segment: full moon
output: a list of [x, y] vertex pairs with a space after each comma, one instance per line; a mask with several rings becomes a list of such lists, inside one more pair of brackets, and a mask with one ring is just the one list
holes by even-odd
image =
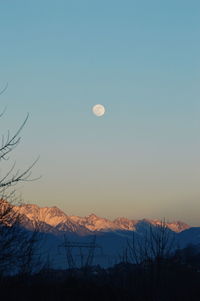
[[104, 115], [105, 113], [105, 107], [103, 105], [99, 104], [98, 104], [94, 106], [93, 106], [92, 110], [94, 115], [97, 115], [95, 116], [100, 117]]

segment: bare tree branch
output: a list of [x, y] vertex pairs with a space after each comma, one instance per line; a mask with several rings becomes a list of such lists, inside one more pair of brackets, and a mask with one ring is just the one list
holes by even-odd
[[7, 89], [8, 87], [8, 83], [6, 83], [5, 87], [0, 91], [0, 95], [4, 93]]
[[6, 159], [7, 154], [11, 152], [19, 143], [21, 139], [21, 137], [19, 137], [19, 135], [22, 130], [27, 122], [28, 118], [29, 118], [29, 114], [28, 113], [23, 123], [22, 124], [13, 136], [10, 136], [10, 132], [8, 131], [6, 139], [4, 134], [2, 137], [2, 144], [0, 148], [0, 160], [2, 159]]

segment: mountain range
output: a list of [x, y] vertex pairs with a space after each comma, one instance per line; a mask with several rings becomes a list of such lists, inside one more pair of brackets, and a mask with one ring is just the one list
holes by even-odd
[[[33, 229], [37, 223], [40, 230], [53, 233], [61, 231], [74, 233], [80, 235], [86, 235], [93, 234], [99, 232], [112, 232], [121, 230], [122, 231], [136, 231], [137, 225], [143, 222], [155, 226], [161, 224], [161, 221], [157, 219], [143, 219], [141, 220], [129, 219], [122, 217], [117, 218], [111, 221], [111, 220], [105, 218], [99, 217], [94, 214], [84, 217], [74, 216], [70, 216], [66, 214], [58, 208], [56, 206], [52, 207], [40, 207], [36, 205], [32, 204], [26, 204], [28, 205], [15, 206], [14, 209], [17, 212], [23, 217], [23, 224], [26, 228]], [[175, 221], [173, 222], [166, 222], [166, 226], [171, 230], [177, 233], [185, 230], [190, 228], [189, 224], [179, 221]]]

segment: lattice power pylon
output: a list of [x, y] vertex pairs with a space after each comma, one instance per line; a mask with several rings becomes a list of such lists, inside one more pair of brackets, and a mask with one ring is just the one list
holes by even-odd
[[[101, 248], [97, 243], [96, 245], [96, 236], [93, 236], [92, 241], [87, 243], [79, 242], [73, 242], [68, 240], [66, 234], [64, 237], [64, 244], [62, 245], [65, 249], [66, 251], [67, 262], [68, 262], [69, 269], [73, 269], [76, 268], [76, 262], [74, 259], [73, 253], [72, 250], [76, 248], [77, 249], [79, 249], [79, 254], [81, 261], [81, 268], [86, 267], [92, 266], [93, 261], [94, 257], [95, 249], [98, 248], [102, 249]], [[86, 250], [87, 248], [88, 252], [85, 262], [84, 259], [84, 255], [83, 250]]]

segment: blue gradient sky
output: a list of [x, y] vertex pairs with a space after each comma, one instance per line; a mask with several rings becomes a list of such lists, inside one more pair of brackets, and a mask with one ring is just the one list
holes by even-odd
[[[2, 132], [8, 128], [14, 131], [25, 117], [26, 113], [30, 112], [29, 122], [23, 132], [23, 141], [13, 156], [19, 167], [25, 167], [40, 154], [40, 160], [34, 170], [34, 175], [42, 175], [42, 179], [36, 182], [23, 184], [19, 188], [24, 200], [44, 206], [56, 205], [70, 214], [86, 215], [92, 212], [107, 217], [125, 216], [131, 218], [152, 218], [181, 219], [194, 225], [200, 225], [200, 104], [200, 2], [179, 0], [159, 1], [76, 0], [66, 1], [35, 0], [31, 1], [0, 1], [0, 83], [2, 88], [7, 81], [9, 85], [7, 90], [1, 97], [1, 107], [7, 106], [7, 111], [1, 120]], [[92, 115], [91, 108], [96, 102], [106, 105], [107, 113], [102, 119]]]

